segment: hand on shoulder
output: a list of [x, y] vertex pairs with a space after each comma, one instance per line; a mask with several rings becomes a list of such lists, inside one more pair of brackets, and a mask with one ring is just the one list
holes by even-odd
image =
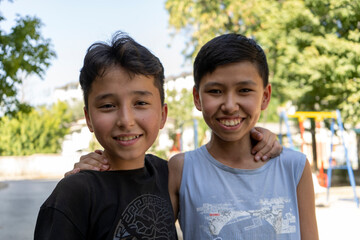
[[65, 177], [69, 176], [78, 172], [81, 170], [89, 170], [102, 171], [106, 171], [110, 169], [110, 166], [108, 161], [103, 154], [103, 150], [95, 150], [95, 152], [92, 152], [88, 154], [81, 156], [79, 162], [75, 163], [74, 165], [74, 169], [65, 173]]
[[273, 133], [267, 129], [259, 127], [255, 127], [251, 130], [250, 135], [251, 133], [251, 138], [257, 142], [255, 146], [252, 149], [252, 154], [255, 155], [254, 158], [255, 161], [261, 161], [259, 160], [265, 161], [277, 156], [279, 156], [282, 151], [282, 147], [277, 138], [276, 134]]

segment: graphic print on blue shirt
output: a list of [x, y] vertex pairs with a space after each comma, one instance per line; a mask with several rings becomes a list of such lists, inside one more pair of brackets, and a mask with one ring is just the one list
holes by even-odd
[[[242, 231], [254, 230], [257, 228], [263, 227], [264, 224], [268, 224], [272, 227], [276, 234], [292, 233], [296, 233], [296, 218], [291, 209], [290, 199], [279, 197], [280, 198], [265, 199], [258, 201], [259, 208], [252, 210], [243, 210], [237, 209], [231, 204], [221, 203], [223, 204], [216, 204], [204, 203], [202, 207], [197, 208], [197, 212], [203, 215], [208, 223], [208, 226], [201, 226], [208, 229], [209, 233], [213, 236], [218, 236], [223, 228], [228, 225], [235, 224], [240, 227]], [[286, 207], [290, 205], [290, 209]]]

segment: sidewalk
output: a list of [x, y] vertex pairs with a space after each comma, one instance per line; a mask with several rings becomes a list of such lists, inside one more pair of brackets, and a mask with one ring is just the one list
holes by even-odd
[[[351, 186], [344, 186], [340, 187], [331, 187], [329, 193], [329, 201], [327, 201], [327, 191], [317, 194], [316, 201], [316, 210], [318, 227], [320, 240], [342, 239], [347, 240], [356, 240], [360, 239], [360, 208], [358, 208], [354, 199], [354, 193]], [[359, 199], [360, 194], [360, 187], [356, 186], [356, 192]]]
[[[25, 181], [0, 182], [0, 239], [19, 239], [28, 240], [32, 239], [36, 219], [39, 208], [55, 186], [57, 181], [34, 180], [30, 181]], [[348, 186], [342, 187], [331, 187], [329, 201], [326, 201], [326, 190], [317, 194], [316, 203], [316, 208], [317, 218], [320, 240], [356, 240], [360, 239], [360, 208], [357, 208], [352, 187]], [[360, 197], [360, 185], [356, 189], [357, 196]]]

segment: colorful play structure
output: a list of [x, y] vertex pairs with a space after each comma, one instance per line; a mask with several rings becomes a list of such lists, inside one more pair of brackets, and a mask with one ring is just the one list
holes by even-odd
[[[348, 149], [345, 143], [344, 134], [344, 129], [340, 112], [341, 111], [337, 110], [332, 112], [296, 112], [293, 114], [288, 114], [283, 111], [280, 115], [280, 127], [284, 121], [285, 122], [287, 133], [288, 142], [290, 146], [288, 147], [295, 149], [292, 139], [288, 118], [296, 118], [299, 123], [300, 133], [302, 141], [300, 150], [303, 152], [304, 148], [304, 134], [305, 130], [304, 125], [304, 121], [307, 119], [315, 119], [315, 125], [317, 130], [321, 127], [320, 122], [326, 119], [331, 119], [331, 124], [330, 128], [331, 132], [331, 138], [330, 153], [328, 165], [327, 174], [324, 173], [324, 164], [322, 159], [321, 162], [321, 166], [319, 170], [319, 174], [317, 176], [320, 185], [327, 188], [327, 200], [329, 200], [330, 189], [331, 185], [332, 169], [347, 169], [350, 182], [353, 190], [354, 195], [354, 199], [359, 209], [359, 200], [356, 193], [356, 187], [354, 175], [351, 163], [350, 162], [348, 154]], [[334, 149], [333, 138], [335, 134], [335, 122], [338, 126], [338, 134], [340, 138], [343, 145], [345, 156], [346, 164], [338, 166], [334, 163], [332, 154]], [[279, 138], [282, 144], [282, 136], [281, 132]]]

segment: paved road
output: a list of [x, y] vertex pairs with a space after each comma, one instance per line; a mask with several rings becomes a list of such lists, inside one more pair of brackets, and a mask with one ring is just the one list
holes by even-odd
[[46, 199], [56, 185], [57, 180], [34, 180], [30, 181], [11, 181], [7, 182], [1, 184], [0, 188], [0, 240], [32, 240], [35, 225], [38, 212], [41, 205]]
[[[14, 181], [4, 182], [8, 186], [4, 188], [4, 183], [0, 183], [0, 240], [33, 240], [33, 233], [37, 215], [39, 208], [54, 188], [58, 180], [32, 180], [30, 181]], [[330, 196], [329, 201], [326, 201], [326, 192], [318, 195], [317, 200], [317, 215], [320, 240], [342, 239], [347, 240], [356, 240], [360, 239], [360, 209], [355, 204], [353, 191], [351, 187], [332, 187], [330, 190]], [[357, 195], [360, 196], [360, 187], [356, 187]]]
[[[326, 192], [320, 194], [317, 198], [317, 210], [316, 208], [318, 226], [320, 238], [320, 240], [339, 240], [360, 240], [360, 208], [358, 208], [354, 200], [354, 196], [353, 189], [347, 186], [345, 187], [330, 187], [329, 201], [327, 201]], [[356, 192], [359, 199], [360, 196], [360, 187], [356, 186]]]

